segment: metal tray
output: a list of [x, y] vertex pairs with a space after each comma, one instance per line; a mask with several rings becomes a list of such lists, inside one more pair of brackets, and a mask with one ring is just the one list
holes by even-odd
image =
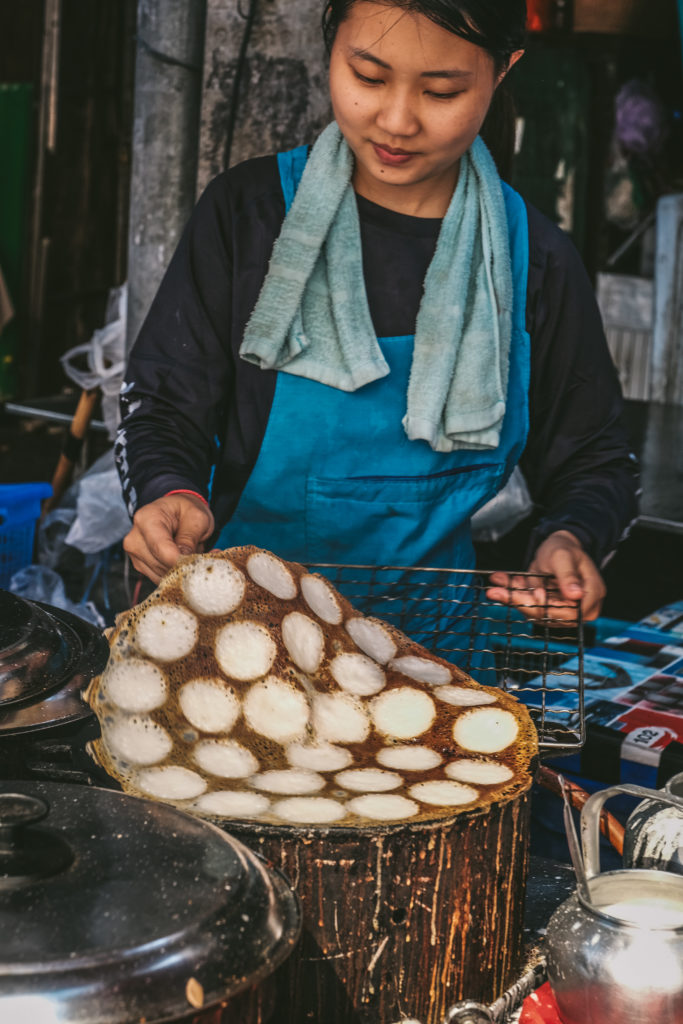
[[541, 753], [568, 753], [579, 750], [585, 741], [583, 657], [583, 624], [578, 603], [564, 600], [554, 610], [569, 610], [576, 620], [565, 624], [551, 617], [550, 600], [560, 601], [551, 578], [543, 578], [542, 598], [539, 596], [539, 574], [515, 573], [515, 589], [542, 617], [534, 622], [514, 607], [494, 602], [487, 597], [490, 572], [418, 567], [348, 565], [321, 563], [306, 566], [326, 576], [360, 612], [385, 620], [439, 656], [459, 665], [483, 685], [496, 685], [514, 694], [527, 705], [537, 728]]

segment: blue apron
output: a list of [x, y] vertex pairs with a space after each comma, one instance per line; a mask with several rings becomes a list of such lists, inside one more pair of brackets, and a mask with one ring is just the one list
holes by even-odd
[[[391, 373], [351, 393], [281, 371], [277, 374], [274, 398], [259, 456], [233, 516], [220, 533], [218, 547], [252, 544], [271, 550], [285, 559], [305, 563], [339, 563], [344, 565], [407, 566], [471, 569], [475, 565], [470, 526], [471, 516], [503, 487], [523, 451], [528, 429], [529, 338], [525, 328], [528, 257], [528, 231], [525, 205], [519, 194], [502, 184], [509, 225], [514, 289], [513, 323], [506, 411], [498, 447], [493, 450], [459, 450], [449, 453], [434, 452], [426, 442], [408, 440], [402, 427], [413, 349], [413, 335], [378, 339]], [[447, 628], [448, 597], [434, 594], [430, 624], [425, 623], [425, 607], [410, 600], [410, 588], [419, 585], [419, 578], [383, 574], [382, 579], [401, 600], [394, 623], [423, 643], [427, 633]], [[306, 146], [278, 156], [282, 189], [289, 209], [305, 165]], [[360, 601], [363, 611], [393, 620], [385, 605]], [[351, 598], [364, 596], [357, 586]]]

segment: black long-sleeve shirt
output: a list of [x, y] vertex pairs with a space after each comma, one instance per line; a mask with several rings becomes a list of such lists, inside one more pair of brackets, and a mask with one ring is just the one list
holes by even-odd
[[[137, 507], [176, 489], [185, 488], [209, 495], [219, 529], [231, 517], [258, 456], [275, 390], [276, 371], [264, 371], [238, 357], [244, 328], [256, 302], [286, 210], [275, 157], [250, 160], [217, 177], [202, 196], [190, 220], [131, 353], [122, 398], [122, 422], [116, 446], [116, 459], [131, 516]], [[558, 528], [570, 530], [598, 563], [611, 551], [636, 512], [636, 470], [620, 420], [622, 399], [590, 283], [574, 246], [558, 228], [532, 207], [527, 205], [530, 249], [526, 321], [531, 340], [530, 430], [520, 464], [541, 517], [535, 535], [536, 543]], [[425, 274], [434, 251], [441, 221], [398, 214], [358, 197], [364, 270], [369, 308], [378, 337], [413, 334]]]

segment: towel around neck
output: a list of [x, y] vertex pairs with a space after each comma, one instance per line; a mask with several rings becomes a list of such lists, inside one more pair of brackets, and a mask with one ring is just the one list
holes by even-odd
[[[448, 452], [461, 448], [484, 449], [497, 447], [505, 411], [512, 318], [513, 293], [507, 220], [500, 179], [486, 145], [478, 137], [461, 160], [458, 182], [440, 230], [436, 250], [425, 277], [423, 297], [418, 312], [412, 362], [403, 426], [409, 439], [426, 441], [436, 451]], [[326, 128], [312, 148], [295, 197], [273, 249], [267, 275], [244, 335], [239, 356], [265, 369], [278, 369], [351, 392], [390, 373], [374, 331], [365, 291], [358, 212], [352, 184], [353, 155], [335, 122]]]

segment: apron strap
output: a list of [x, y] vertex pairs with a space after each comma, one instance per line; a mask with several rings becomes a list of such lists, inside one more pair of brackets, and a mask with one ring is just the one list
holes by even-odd
[[310, 146], [303, 145], [292, 150], [277, 154], [278, 167], [280, 176], [281, 185], [285, 201], [286, 212], [289, 212], [308, 158]]

